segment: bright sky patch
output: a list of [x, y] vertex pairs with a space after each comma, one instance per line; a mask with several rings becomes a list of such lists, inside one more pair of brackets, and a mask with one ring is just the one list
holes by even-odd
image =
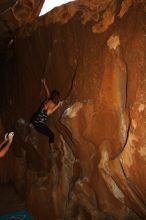
[[44, 4], [41, 11], [39, 16], [43, 15], [51, 10], [56, 7], [69, 2], [73, 1], [75, 0], [45, 0]]

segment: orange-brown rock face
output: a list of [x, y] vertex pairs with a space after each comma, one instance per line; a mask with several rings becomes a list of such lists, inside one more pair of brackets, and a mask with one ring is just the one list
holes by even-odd
[[0, 37], [10, 37], [14, 38], [15, 34], [15, 33], [19, 28], [28, 23], [31, 23], [38, 15], [44, 2], [44, 0], [1, 0], [0, 3]]
[[[79, 219], [83, 220], [112, 219], [124, 220], [133, 219], [146, 219], [146, 210], [145, 201], [146, 193], [145, 188], [146, 176], [145, 172], [146, 162], [145, 140], [146, 136], [146, 125], [145, 121], [146, 111], [146, 88], [145, 84], [146, 80], [146, 14], [144, 1], [117, 1], [111, 0], [86, 2], [82, 0], [60, 7], [39, 19], [32, 25], [21, 29], [16, 38], [14, 46], [14, 62], [15, 66], [13, 74], [9, 76], [11, 80], [11, 90], [4, 87], [3, 91], [9, 99], [9, 107], [3, 102], [3, 110], [10, 109], [11, 117], [7, 122], [7, 115], [2, 114], [2, 122], [5, 127], [15, 127], [15, 137], [13, 145], [10, 172], [11, 170], [11, 180], [15, 183], [18, 193], [26, 198], [29, 209], [35, 219], [44, 220], [75, 220]], [[62, 107], [50, 117], [49, 125], [55, 133], [55, 145], [57, 150], [54, 154], [50, 152], [47, 138], [37, 132], [29, 123], [29, 119], [44, 97], [41, 86], [41, 80], [44, 76], [47, 80], [50, 89], [56, 89], [60, 90], [64, 102]], [[4, 84], [7, 77], [3, 77]], [[1, 177], [5, 174], [1, 173]]]

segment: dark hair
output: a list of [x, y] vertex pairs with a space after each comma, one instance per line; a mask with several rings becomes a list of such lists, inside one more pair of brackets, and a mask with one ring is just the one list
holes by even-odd
[[51, 93], [49, 99], [49, 100], [53, 101], [53, 103], [57, 105], [59, 103], [60, 99], [60, 92], [58, 90], [55, 90], [51, 91]]

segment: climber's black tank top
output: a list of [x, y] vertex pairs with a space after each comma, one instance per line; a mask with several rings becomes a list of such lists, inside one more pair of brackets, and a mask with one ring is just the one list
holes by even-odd
[[31, 123], [34, 124], [41, 124], [39, 123], [43, 124], [48, 125], [48, 116], [46, 112], [46, 109], [44, 107], [44, 101], [40, 106], [38, 110], [37, 109], [36, 113], [34, 113], [31, 119]]

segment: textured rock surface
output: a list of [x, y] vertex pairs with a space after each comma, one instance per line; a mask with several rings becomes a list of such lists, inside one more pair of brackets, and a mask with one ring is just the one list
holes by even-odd
[[44, 2], [44, 0], [1, 0], [0, 3], [0, 37], [13, 37], [15, 36], [15, 32], [18, 31], [19, 28], [28, 23], [31, 23], [38, 15]]
[[[26, 199], [29, 208], [35, 219], [44, 220], [48, 219], [53, 220], [70, 220], [121, 219], [146, 219], [145, 183], [146, 179], [145, 170], [146, 165], [145, 140], [145, 115], [146, 89], [145, 85], [146, 77], [145, 69], [146, 40], [146, 13], [144, 1], [115, 1], [111, 0], [97, 1], [82, 1], [71, 2], [68, 6], [62, 6], [35, 21], [32, 25], [27, 25], [20, 30], [13, 45], [13, 68], [3, 67], [7, 72], [2, 76], [1, 87], [1, 112], [2, 128], [15, 129], [15, 137], [11, 154], [11, 166], [7, 168], [8, 177], [13, 181], [19, 194]], [[52, 115], [50, 119], [50, 126], [55, 134], [55, 143], [57, 150], [55, 154], [50, 153], [47, 138], [37, 133], [29, 123], [30, 117], [44, 97], [40, 82], [42, 77], [46, 77], [51, 90], [55, 88], [61, 91], [62, 97], [65, 101], [63, 107]], [[1, 180], [4, 179], [5, 172], [0, 171]], [[11, 82], [10, 87], [5, 86], [8, 78]], [[3, 93], [6, 96], [4, 100]]]

